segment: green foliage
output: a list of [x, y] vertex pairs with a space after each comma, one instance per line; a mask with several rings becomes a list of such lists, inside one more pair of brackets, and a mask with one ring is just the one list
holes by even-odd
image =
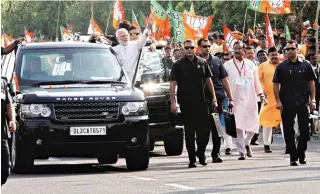
[[[24, 36], [24, 27], [33, 32], [41, 31], [44, 35], [46, 40], [54, 40], [56, 36], [56, 32], [59, 1], [31, 1], [9, 0], [1, 0], [1, 8], [2, 31], [15, 37]], [[238, 30], [242, 31], [245, 12], [247, 5], [245, 1], [193, 1], [196, 15], [208, 16], [213, 15], [212, 30], [218, 31], [222, 31], [222, 24], [228, 24], [231, 29], [236, 25]], [[75, 31], [86, 34], [91, 16], [91, 1], [61, 1], [61, 5], [59, 25], [65, 26], [70, 23], [76, 26]], [[94, 19], [103, 31], [105, 31], [108, 23], [108, 18], [113, 8], [113, 1], [94, 1]], [[127, 20], [131, 21], [131, 11], [133, 9], [139, 19], [140, 11], [146, 15], [150, 10], [150, 1], [122, 1]], [[315, 19], [317, 5], [317, 1], [311, 1], [309, 6], [304, 7], [303, 15], [303, 21], [308, 20], [313, 24]], [[181, 12], [190, 10], [191, 0], [184, 1], [171, 1], [175, 10]], [[273, 27], [275, 27], [275, 18], [277, 22], [277, 27], [284, 25], [290, 15], [281, 15], [279, 16], [269, 15]], [[248, 10], [246, 25], [246, 29], [253, 28], [254, 20], [254, 11]], [[292, 1], [292, 9], [296, 11], [296, 16], [304, 5], [306, 1]], [[257, 13], [257, 22], [263, 26], [265, 22], [265, 14]], [[298, 19], [297, 24], [289, 24], [289, 30], [294, 29], [299, 30], [300, 24]], [[115, 32], [112, 26], [112, 14], [109, 21], [108, 34]], [[168, 1], [162, 1], [158, 1], [166, 10], [168, 6]]]

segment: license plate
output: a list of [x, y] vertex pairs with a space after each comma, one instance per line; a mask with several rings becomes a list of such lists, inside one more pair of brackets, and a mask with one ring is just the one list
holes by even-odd
[[107, 130], [106, 127], [106, 126], [95, 126], [91, 127], [70, 127], [70, 135], [73, 136], [80, 136], [85, 135], [83, 136], [90, 135], [106, 135]]

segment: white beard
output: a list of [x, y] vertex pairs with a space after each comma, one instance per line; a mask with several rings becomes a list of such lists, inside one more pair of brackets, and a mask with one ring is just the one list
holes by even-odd
[[123, 46], [127, 46], [129, 42], [130, 41], [123, 41], [119, 40], [119, 44]]

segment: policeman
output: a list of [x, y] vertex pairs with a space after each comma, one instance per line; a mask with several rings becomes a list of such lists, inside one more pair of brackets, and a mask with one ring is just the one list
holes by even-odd
[[[199, 163], [202, 165], [207, 165], [205, 154], [205, 150], [209, 140], [210, 131], [208, 103], [206, 101], [204, 89], [207, 86], [212, 96], [212, 104], [215, 109], [217, 106], [217, 101], [212, 81], [211, 80], [212, 74], [207, 62], [202, 58], [195, 56], [195, 44], [193, 40], [186, 40], [184, 43], [185, 56], [173, 64], [170, 77], [170, 88], [171, 110], [175, 114], [177, 110], [175, 95], [176, 86], [178, 86], [177, 97], [178, 103], [180, 104], [181, 112], [183, 119], [185, 130], [186, 145], [189, 157], [189, 168], [193, 168], [196, 167], [196, 155], [199, 159]], [[195, 150], [195, 137], [196, 135], [197, 153]]]
[[[277, 109], [280, 109], [283, 123], [284, 136], [287, 149], [290, 155], [290, 166], [297, 166], [297, 160], [301, 164], [306, 164], [306, 157], [305, 152], [307, 148], [307, 143], [309, 140], [309, 118], [308, 106], [309, 104], [311, 113], [316, 108], [315, 93], [315, 80], [316, 78], [311, 65], [309, 62], [301, 59], [297, 56], [297, 43], [289, 40], [285, 48], [288, 59], [279, 64], [276, 69], [273, 80], [274, 84], [274, 91], [277, 104], [276, 105]], [[295, 144], [295, 132], [293, 128], [294, 120], [297, 114], [300, 134], [298, 141], [298, 145]]]

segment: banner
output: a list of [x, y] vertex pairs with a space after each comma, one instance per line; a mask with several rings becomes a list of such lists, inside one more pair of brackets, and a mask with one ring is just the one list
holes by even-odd
[[258, 12], [272, 14], [287, 14], [292, 13], [291, 6], [291, 0], [248, 0], [248, 9], [251, 9]]

